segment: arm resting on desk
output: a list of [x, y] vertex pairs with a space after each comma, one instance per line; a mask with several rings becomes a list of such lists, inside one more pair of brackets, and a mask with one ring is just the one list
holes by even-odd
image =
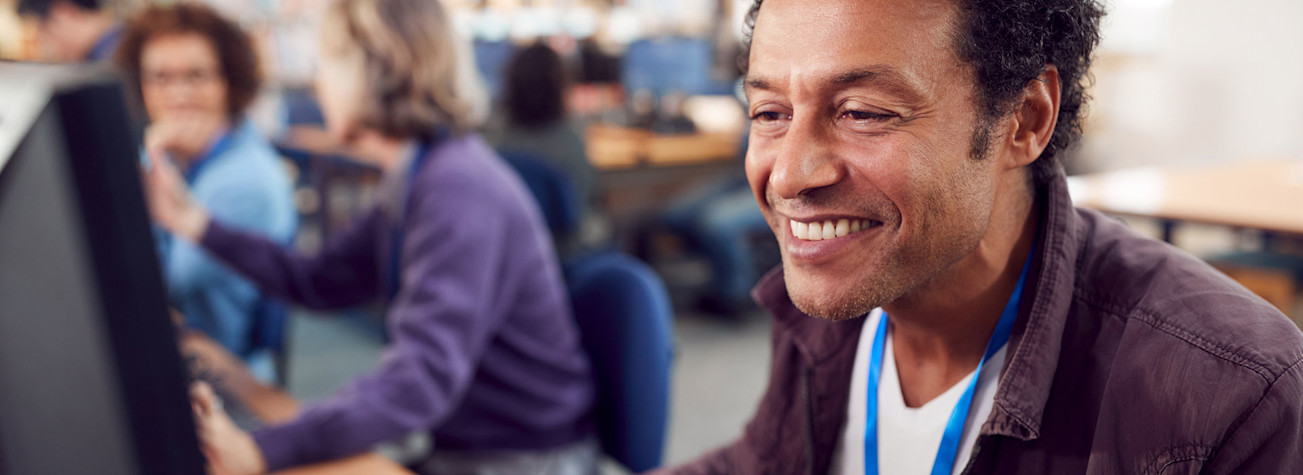
[[363, 455], [335, 461], [291, 469], [274, 473], [274, 475], [405, 475], [412, 475], [410, 472], [389, 460], [377, 455]]
[[260, 236], [234, 230], [214, 220], [210, 222], [201, 239], [202, 246], [253, 282], [264, 292], [313, 309], [331, 309], [357, 305], [375, 298], [378, 294], [379, 269], [376, 254], [377, 231], [381, 229], [382, 213], [378, 207], [351, 224], [350, 228], [329, 240], [318, 256], [306, 257]]
[[[191, 332], [182, 336], [181, 345], [182, 351], [197, 358], [211, 371], [219, 376], [224, 388], [241, 404], [266, 423], [283, 423], [293, 419], [298, 413], [298, 402], [284, 393], [259, 383], [237, 358], [212, 340], [198, 333]], [[411, 475], [411, 473], [385, 458], [374, 454], [367, 454], [275, 473], [279, 475], [351, 475], [356, 474], [379, 475]]]

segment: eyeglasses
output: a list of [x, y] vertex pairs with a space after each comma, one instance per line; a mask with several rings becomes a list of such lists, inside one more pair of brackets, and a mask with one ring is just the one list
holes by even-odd
[[142, 85], [148, 87], [167, 87], [173, 84], [179, 84], [191, 87], [206, 85], [219, 79], [222, 75], [214, 68], [196, 68], [182, 71], [150, 71], [142, 74]]

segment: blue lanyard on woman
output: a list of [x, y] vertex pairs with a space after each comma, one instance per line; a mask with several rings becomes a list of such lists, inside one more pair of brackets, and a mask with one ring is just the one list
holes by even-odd
[[210, 164], [215, 159], [232, 148], [234, 139], [233, 136], [236, 132], [233, 128], [216, 135], [210, 140], [203, 153], [188, 166], [183, 175], [188, 186], [193, 187], [201, 174], [202, 170]]
[[411, 159], [400, 201], [401, 205], [391, 239], [391, 252], [388, 301], [392, 302], [401, 287], [401, 270], [403, 237], [405, 233], [408, 202], [415, 182], [420, 171], [427, 160], [433, 147], [433, 142], [423, 142], [415, 149], [415, 154]]
[[[1013, 293], [1005, 307], [986, 348], [985, 352], [965, 390], [950, 416], [931, 470], [931, 475], [949, 475], [953, 473], [961, 439], [981, 372], [986, 362], [1009, 340], [1019, 308], [1019, 303], [1035, 250], [1033, 245], [1033, 251], [1026, 260]], [[878, 439], [878, 389], [881, 377], [881, 369], [888, 325], [888, 318], [885, 311], [880, 319], [871, 352], [868, 380], [866, 433], [864, 439], [865, 475], [875, 475], [879, 474]]]

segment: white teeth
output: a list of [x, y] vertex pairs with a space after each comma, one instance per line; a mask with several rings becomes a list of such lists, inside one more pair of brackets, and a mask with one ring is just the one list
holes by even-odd
[[840, 219], [836, 221], [828, 220], [821, 222], [804, 223], [793, 220], [788, 220], [793, 236], [801, 240], [816, 241], [839, 238], [875, 227], [881, 223], [871, 220], [862, 220]]
[[822, 226], [820, 223], [814, 222], [816, 223], [809, 223], [808, 234], [807, 232], [806, 238], [807, 240], [818, 241], [823, 239]]

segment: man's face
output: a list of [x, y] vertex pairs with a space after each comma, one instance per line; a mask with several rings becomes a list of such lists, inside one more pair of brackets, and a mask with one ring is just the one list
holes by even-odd
[[761, 9], [754, 32], [746, 87], [753, 121], [747, 163], [748, 179], [780, 244], [788, 290], [794, 303], [807, 314], [832, 319], [852, 318], [896, 300], [923, 286], [977, 248], [989, 224], [999, 172], [993, 159], [975, 159], [971, 142], [978, 124], [972, 73], [955, 54], [951, 37], [957, 12], [947, 0], [767, 0]]

